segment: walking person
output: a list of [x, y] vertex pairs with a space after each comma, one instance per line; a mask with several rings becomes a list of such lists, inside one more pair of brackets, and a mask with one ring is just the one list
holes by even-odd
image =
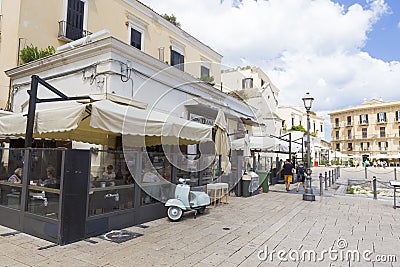
[[295, 171], [293, 164], [292, 165], [289, 159], [286, 159], [286, 160], [282, 167], [278, 172], [278, 174], [281, 172], [283, 172], [286, 188], [286, 191], [290, 191], [290, 184], [292, 181], [293, 174]]
[[305, 168], [303, 163], [301, 161], [300, 163], [296, 170], [297, 176], [297, 187], [296, 191], [298, 192], [300, 184], [301, 183], [302, 183], [304, 191], [306, 190], [305, 183]]

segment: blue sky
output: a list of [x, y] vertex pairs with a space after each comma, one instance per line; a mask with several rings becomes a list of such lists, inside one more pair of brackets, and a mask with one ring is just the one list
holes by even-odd
[[[380, 18], [373, 27], [371, 31], [367, 34], [368, 38], [365, 46], [362, 50], [366, 51], [372, 56], [376, 58], [382, 59], [386, 61], [394, 61], [392, 60], [400, 61], [400, 0], [385, 0], [390, 9], [387, 13]], [[365, 6], [368, 5], [365, 1], [343, 0], [338, 0], [337, 2], [344, 5], [347, 8], [355, 3], [358, 3]]]
[[302, 106], [301, 97], [308, 91], [315, 97], [313, 109], [326, 115], [329, 111], [361, 104], [363, 100], [382, 99], [386, 101], [400, 100], [400, 27], [400, 0], [224, 0], [170, 0], [166, 1], [152, 0], [140, 0], [160, 14], [175, 14], [183, 29], [223, 55], [222, 65], [230, 67], [251, 65], [260, 67], [280, 90], [279, 97], [279, 105]]

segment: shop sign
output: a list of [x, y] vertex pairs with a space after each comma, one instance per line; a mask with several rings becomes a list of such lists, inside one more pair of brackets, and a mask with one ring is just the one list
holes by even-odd
[[194, 121], [202, 124], [211, 125], [211, 126], [214, 125], [214, 121], [215, 121], [214, 119], [210, 119], [203, 116], [191, 113], [189, 115], [189, 119], [190, 121]]

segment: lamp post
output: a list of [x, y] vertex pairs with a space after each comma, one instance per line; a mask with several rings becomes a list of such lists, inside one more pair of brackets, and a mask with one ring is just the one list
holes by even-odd
[[311, 169], [310, 148], [310, 112], [312, 104], [314, 98], [307, 92], [305, 96], [302, 99], [304, 103], [304, 106], [306, 110], [307, 114], [307, 179], [306, 177], [307, 182], [307, 186], [304, 194], [303, 195], [303, 200], [308, 201], [315, 201], [315, 196], [313, 193], [311, 181]]

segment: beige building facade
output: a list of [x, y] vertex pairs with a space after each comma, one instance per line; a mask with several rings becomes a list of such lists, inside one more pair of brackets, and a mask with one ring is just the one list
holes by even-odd
[[329, 113], [332, 127], [331, 134], [332, 140], [331, 142], [333, 151], [339, 151], [348, 156], [364, 160], [383, 160], [391, 162], [398, 162], [400, 149], [400, 101], [385, 102], [381, 100], [364, 101], [361, 105], [333, 111]]
[[0, 0], [0, 108], [9, 109], [10, 81], [4, 71], [22, 64], [19, 56], [21, 51], [24, 47], [32, 45], [43, 49], [49, 46], [58, 47], [104, 29], [108, 30], [110, 35], [133, 46], [156, 59], [190, 74], [196, 78], [205, 77], [212, 77], [217, 87], [221, 81], [220, 67], [221, 55], [180, 28], [166, 20], [160, 15], [138, 1], [133, 0]]

